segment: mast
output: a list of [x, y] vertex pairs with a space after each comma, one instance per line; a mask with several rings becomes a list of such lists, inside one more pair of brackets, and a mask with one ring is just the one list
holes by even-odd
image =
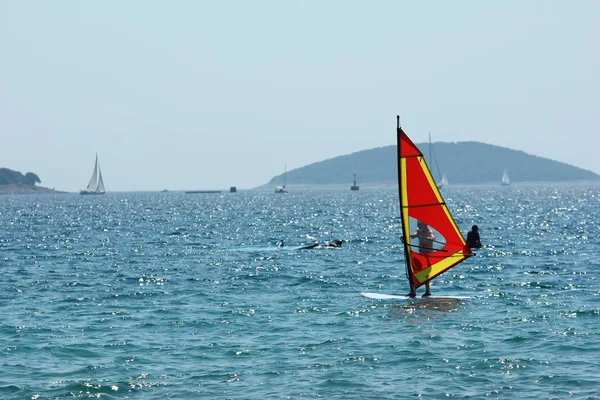
[[359, 187], [356, 182], [356, 167], [354, 164], [353, 175], [353, 185], [351, 187], [351, 191], [358, 191], [359, 189]]
[[429, 162], [432, 163], [432, 148], [431, 135], [429, 131], [428, 135], [429, 143]]
[[405, 258], [406, 274], [410, 287], [410, 294], [414, 293], [416, 289], [410, 275], [409, 264], [410, 250], [407, 242], [408, 238], [405, 238], [406, 231], [405, 227], [404, 214], [403, 193], [401, 184], [403, 175], [403, 162], [400, 156], [401, 154], [401, 135], [402, 131], [400, 126], [399, 115], [397, 115], [397, 149], [398, 155], [397, 157], [398, 179], [399, 201], [402, 231], [402, 241], [404, 249]]
[[435, 162], [435, 166], [437, 174], [437, 178], [434, 177], [435, 180], [439, 179], [440, 180], [440, 184], [438, 184], [438, 187], [444, 185], [442, 181], [443, 175], [441, 172], [433, 146], [431, 139], [431, 134], [429, 131], [429, 165], [433, 166]]

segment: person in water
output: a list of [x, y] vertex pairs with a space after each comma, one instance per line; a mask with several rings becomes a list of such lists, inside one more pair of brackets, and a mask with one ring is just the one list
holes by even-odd
[[[419, 220], [417, 224], [417, 230], [409, 237], [418, 239], [418, 252], [421, 254], [428, 254], [434, 251], [433, 244], [435, 237], [433, 230], [425, 223]], [[425, 292], [423, 297], [431, 296], [430, 287], [430, 283], [428, 280], [425, 284]], [[407, 296], [412, 297], [416, 297], [416, 289], [411, 288], [411, 293]]]
[[471, 248], [479, 248], [483, 247], [481, 243], [477, 225], [473, 225], [471, 229], [472, 230], [468, 232], [466, 242], [467, 246]]
[[[321, 247], [322, 248], [337, 248], [342, 246], [342, 241], [340, 240], [336, 240], [336, 241], [332, 243], [328, 243], [323, 245], [319, 245], [318, 243], [314, 243], [306, 245], [299, 247], [302, 249], [308, 249]], [[284, 241], [280, 240], [277, 245], [279, 248], [284, 247]]]

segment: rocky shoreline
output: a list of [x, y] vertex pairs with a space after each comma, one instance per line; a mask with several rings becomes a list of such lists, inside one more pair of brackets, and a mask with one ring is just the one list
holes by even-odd
[[59, 194], [66, 193], [68, 192], [58, 191], [52, 189], [39, 186], [22, 184], [9, 184], [7, 185], [0, 185], [0, 195], [5, 194]]

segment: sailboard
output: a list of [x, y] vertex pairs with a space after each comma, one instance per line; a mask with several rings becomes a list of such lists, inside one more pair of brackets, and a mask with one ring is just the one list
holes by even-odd
[[[396, 299], [397, 300], [408, 300], [415, 299], [415, 297], [411, 297], [407, 295], [397, 295], [377, 293], [367, 292], [362, 292], [361, 295], [367, 298], [382, 300]], [[428, 296], [423, 298], [436, 299], [453, 299], [460, 300], [469, 299], [469, 296], [455, 296], [449, 295], [439, 296], [435, 296], [431, 295], [433, 296]]]
[[[401, 226], [401, 241], [403, 245], [405, 258], [406, 274], [410, 287], [410, 292], [414, 293], [417, 288], [449, 270], [473, 255], [446, 204], [428, 166], [422, 153], [402, 129], [397, 116], [397, 158], [398, 180]], [[414, 232], [419, 222], [427, 225], [433, 234], [433, 239], [428, 241], [426, 246], [421, 243]]]

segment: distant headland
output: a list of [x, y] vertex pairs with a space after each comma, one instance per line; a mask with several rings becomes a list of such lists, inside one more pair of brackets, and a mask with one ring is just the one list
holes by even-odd
[[[436, 181], [440, 182], [444, 175], [449, 185], [480, 185], [495, 184], [500, 185], [503, 173], [506, 169], [512, 183], [540, 183], [590, 181], [599, 181], [600, 177], [597, 173], [574, 166], [503, 147], [470, 141], [471, 142], [441, 142], [417, 144], [418, 148], [422, 151]], [[355, 170], [357, 183], [363, 185], [397, 185], [397, 145], [391, 145], [357, 152], [310, 164], [287, 172], [286, 181], [288, 185], [308, 186], [317, 185], [348, 185], [348, 190], [353, 182], [353, 174]], [[279, 175], [272, 178], [264, 187], [273, 187], [282, 183], [283, 176]]]
[[38, 175], [32, 172], [27, 172], [26, 174], [6, 168], [0, 168], [0, 194], [33, 194], [40, 193], [38, 194], [53, 193], [66, 193], [35, 185], [38, 183], [42, 183]]

